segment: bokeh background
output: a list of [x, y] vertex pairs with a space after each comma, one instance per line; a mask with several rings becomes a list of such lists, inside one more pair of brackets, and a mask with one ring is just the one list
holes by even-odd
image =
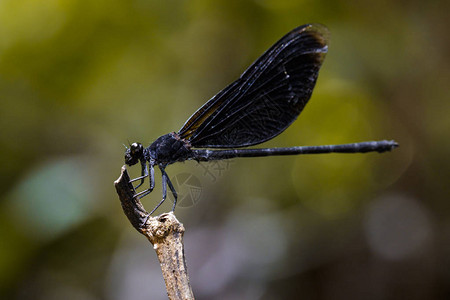
[[[208, 99], [239, 76], [259, 55], [293, 27], [311, 22], [324, 23], [331, 31], [330, 49], [311, 100], [297, 121], [286, 132], [263, 146], [315, 145], [395, 138], [402, 146], [391, 153], [237, 159], [217, 164], [181, 163], [166, 168], [183, 198], [176, 213], [186, 228], [185, 239], [187, 263], [196, 299], [448, 299], [450, 295], [450, 129], [449, 106], [450, 50], [449, 1], [307, 1], [261, 0], [248, 1], [60, 0], [4, 0], [0, 2], [0, 152], [1, 161], [0, 236], [0, 299], [166, 299], [166, 292], [156, 256], [149, 243], [132, 228], [123, 213], [113, 185], [123, 163], [124, 143], [138, 141], [147, 145], [159, 136], [180, 129], [186, 119]], [[149, 211], [161, 198], [160, 176], [157, 171], [157, 189], [142, 201]], [[169, 211], [170, 201], [157, 212]], [[139, 175], [138, 167], [130, 169], [134, 176]]]

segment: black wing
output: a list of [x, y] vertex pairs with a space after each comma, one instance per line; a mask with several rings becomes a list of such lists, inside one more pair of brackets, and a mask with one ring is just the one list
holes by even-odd
[[273, 138], [285, 130], [298, 116], [310, 98], [317, 79], [319, 70], [326, 54], [329, 34], [327, 28], [318, 24], [302, 25], [291, 31], [269, 49], [243, 73], [239, 79], [231, 84], [212, 98], [190, 117], [179, 132], [180, 137], [189, 140], [194, 147], [210, 147], [231, 148], [247, 146], [258, 144]]

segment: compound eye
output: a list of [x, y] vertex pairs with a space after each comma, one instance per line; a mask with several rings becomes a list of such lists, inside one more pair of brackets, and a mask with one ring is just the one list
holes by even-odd
[[131, 154], [132, 153], [142, 152], [143, 146], [139, 143], [134, 143], [130, 145]]

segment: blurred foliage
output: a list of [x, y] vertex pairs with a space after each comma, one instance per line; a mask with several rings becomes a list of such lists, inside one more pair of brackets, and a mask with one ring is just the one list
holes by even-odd
[[[333, 38], [312, 99], [299, 118], [286, 132], [263, 146], [314, 145], [384, 139], [396, 139], [402, 147], [389, 154], [307, 156], [234, 160], [221, 164], [212, 165], [190, 162], [168, 167], [169, 176], [191, 174], [201, 183], [199, 202], [179, 207], [177, 214], [186, 227], [186, 253], [196, 299], [289, 299], [301, 297], [309, 299], [447, 299], [450, 295], [450, 189], [449, 96], [450, 75], [449, 4], [445, 1], [302, 1], [274, 0], [232, 1], [172, 1], [134, 0], [130, 1], [0, 0], [0, 147], [2, 187], [0, 209], [0, 299], [162, 299], [166, 298], [158, 264], [147, 242], [133, 230], [123, 214], [112, 184], [118, 176], [123, 162], [123, 143], [137, 141], [148, 144], [160, 135], [177, 130], [198, 107], [241, 74], [244, 69], [281, 36], [298, 25], [316, 21], [329, 27]], [[156, 189], [143, 203], [150, 209], [161, 197], [159, 176]], [[159, 211], [169, 210], [170, 202]]]

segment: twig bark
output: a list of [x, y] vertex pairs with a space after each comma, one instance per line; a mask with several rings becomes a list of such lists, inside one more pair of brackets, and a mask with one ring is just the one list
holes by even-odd
[[173, 300], [184, 299], [182, 300], [194, 299], [193, 293], [190, 285], [184, 256], [183, 235], [185, 230], [183, 224], [178, 221], [173, 213], [164, 213], [155, 217], [151, 217], [145, 209], [137, 197], [133, 197], [136, 193], [130, 179], [125, 166], [123, 165], [120, 177], [114, 183], [125, 214], [135, 229], [145, 236], [152, 244], [158, 257], [165, 282], [169, 299]]

